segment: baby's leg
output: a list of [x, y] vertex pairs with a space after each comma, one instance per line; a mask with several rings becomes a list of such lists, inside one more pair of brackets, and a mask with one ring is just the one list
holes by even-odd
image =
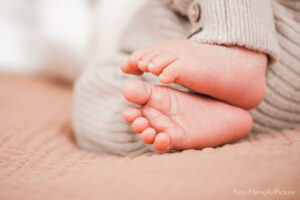
[[[73, 129], [78, 145], [84, 149], [100, 153], [111, 153], [123, 155], [139, 154], [148, 151], [153, 147], [148, 146], [141, 142], [139, 136], [133, 133], [130, 127], [122, 118], [121, 112], [125, 107], [129, 106], [124, 100], [122, 96], [122, 88], [125, 82], [136, 79], [136, 77], [125, 75], [120, 71], [118, 66], [120, 62], [116, 61], [117, 62], [103, 62], [95, 63], [93, 67], [88, 68], [81, 76], [75, 85], [74, 91], [73, 114]], [[116, 59], [113, 57], [112, 61]]]
[[162, 151], [162, 150], [177, 149], [181, 150], [193, 148], [198, 149], [206, 147], [212, 147], [238, 140], [247, 135], [251, 129], [252, 125], [252, 120], [250, 115], [247, 111], [213, 99], [201, 96], [186, 93], [164, 86], [154, 86], [141, 82], [131, 82], [126, 85], [123, 91], [125, 97], [128, 101], [142, 106], [139, 108], [130, 108], [123, 111], [123, 116], [126, 121], [132, 124], [132, 129], [136, 132], [141, 134], [141, 139], [148, 144], [153, 144], [156, 149]]
[[265, 73], [267, 60], [264, 54], [248, 50], [244, 48], [236, 47], [229, 47], [217, 45], [207, 45], [187, 40], [171, 40], [138, 50], [132, 54], [128, 62], [121, 66], [123, 72], [139, 75], [145, 72], [150, 72], [158, 76], [160, 81], [165, 84], [176, 83], [181, 85], [201, 94], [205, 94], [245, 109], [249, 109], [257, 106], [262, 100], [264, 96], [265, 86]]

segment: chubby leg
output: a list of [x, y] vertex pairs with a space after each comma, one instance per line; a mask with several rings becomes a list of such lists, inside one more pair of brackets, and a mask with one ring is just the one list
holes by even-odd
[[154, 86], [141, 82], [130, 82], [124, 87], [123, 92], [125, 99], [141, 106], [137, 108], [128, 108], [123, 111], [123, 117], [127, 122], [131, 124], [133, 130], [141, 135], [142, 141], [147, 144], [153, 144], [156, 150], [162, 151], [172, 149], [180, 150], [193, 148], [198, 149], [206, 147], [212, 147], [238, 140], [247, 135], [252, 127], [252, 119], [248, 112], [240, 108], [232, 106], [223, 102], [215, 100], [205, 97], [186, 93], [164, 86]]

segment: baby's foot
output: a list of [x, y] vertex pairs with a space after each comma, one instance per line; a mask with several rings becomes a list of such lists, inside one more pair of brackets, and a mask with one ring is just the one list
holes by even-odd
[[258, 105], [264, 97], [265, 85], [265, 71], [267, 60], [264, 54], [255, 52], [237, 47], [228, 47], [216, 45], [207, 45], [187, 40], [171, 40], [160, 43], [156, 45], [144, 48], [137, 51], [132, 54], [128, 62], [120, 66], [123, 72], [136, 75], [140, 75], [144, 72], [150, 72], [158, 76], [160, 81], [165, 84], [176, 83], [181, 85], [201, 94], [205, 94], [243, 108], [248, 109], [252, 108]]
[[193, 148], [198, 149], [205, 147], [211, 147], [238, 140], [248, 134], [252, 126], [252, 118], [247, 112], [240, 108], [215, 100], [205, 97], [186, 93], [164, 86], [154, 86], [141, 82], [130, 82], [124, 88], [123, 93], [125, 98], [131, 102], [142, 106], [139, 108], [129, 108], [123, 111], [123, 116], [126, 121], [132, 124], [132, 129], [137, 133], [141, 133], [141, 138], [144, 143], [154, 145], [155, 149], [162, 151], [172, 149], [176, 149], [180, 150]]

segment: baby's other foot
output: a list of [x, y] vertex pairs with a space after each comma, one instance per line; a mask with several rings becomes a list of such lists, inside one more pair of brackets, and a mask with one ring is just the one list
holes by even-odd
[[205, 94], [243, 108], [248, 109], [255, 107], [261, 102], [264, 96], [265, 88], [265, 72], [267, 60], [264, 54], [251, 51], [244, 48], [236, 47], [228, 47], [217, 45], [211, 45], [201, 44], [193, 41], [185, 40], [170, 40], [138, 50], [131, 55], [129, 61], [121, 66], [123, 72], [131, 74], [140, 75], [144, 72], [150, 72], [158, 76], [160, 81], [166, 84], [173, 83], [177, 83], [198, 93]]
[[240, 108], [215, 100], [205, 97], [186, 93], [164, 86], [154, 86], [141, 82], [130, 82], [124, 88], [123, 93], [125, 98], [130, 102], [140, 105], [140, 108], [129, 108], [123, 111], [123, 116], [125, 120], [131, 124], [134, 131], [141, 134], [142, 141], [147, 144], [153, 144], [156, 150], [161, 151], [172, 149], [182, 150], [191, 148], [198, 149], [206, 147], [212, 147], [238, 140], [248, 134], [252, 126], [252, 118], [247, 112]]

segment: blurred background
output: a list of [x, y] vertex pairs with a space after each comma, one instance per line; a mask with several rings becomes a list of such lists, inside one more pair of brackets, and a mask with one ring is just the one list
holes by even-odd
[[[0, 71], [4, 71], [35, 74], [46, 74], [59, 77], [64, 74], [64, 79], [74, 79], [93, 57], [97, 48], [105, 46], [105, 51], [112, 51], [112, 49], [107, 49], [113, 43], [113, 39], [112, 31], [117, 22], [118, 14], [123, 7], [134, 0], [53, 0], [0, 0]], [[101, 36], [97, 33], [101, 32]]]

